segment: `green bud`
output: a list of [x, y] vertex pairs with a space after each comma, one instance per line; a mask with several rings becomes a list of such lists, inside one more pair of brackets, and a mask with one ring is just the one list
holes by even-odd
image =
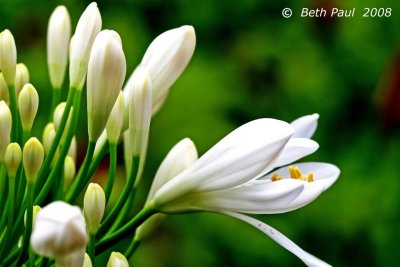
[[112, 252], [110, 256], [109, 260], [107, 264], [107, 267], [129, 267], [129, 264], [127, 260], [124, 255], [118, 252]]
[[9, 100], [9, 96], [8, 87], [6, 82], [2, 73], [0, 73], [0, 101], [3, 100], [6, 102], [10, 101]]
[[37, 92], [33, 85], [28, 83], [24, 85], [19, 95], [18, 100], [19, 110], [22, 126], [24, 131], [30, 131], [32, 127], [34, 120], [36, 116], [39, 104], [39, 97]]
[[18, 63], [16, 67], [15, 87], [15, 91], [17, 96], [19, 95], [22, 89], [25, 84], [29, 83], [29, 72], [27, 68], [24, 63]]
[[34, 183], [36, 180], [39, 171], [42, 165], [44, 156], [44, 150], [42, 145], [38, 139], [34, 137], [31, 137], [26, 143], [23, 149], [23, 164], [26, 175], [26, 180], [27, 178], [28, 183]]
[[13, 36], [9, 30], [4, 30], [0, 35], [0, 68], [4, 76], [4, 78], [8, 86], [12, 85], [13, 86], [15, 85], [16, 67], [16, 62], [17, 54], [15, 42]]
[[93, 267], [90, 257], [86, 252], [85, 254], [83, 266], [84, 267]]
[[12, 119], [10, 110], [8, 106], [4, 101], [0, 101], [0, 123], [1, 121], [0, 128], [0, 162], [3, 161], [4, 154], [8, 145], [9, 145], [10, 141], [10, 137], [12, 125]]
[[64, 163], [64, 191], [66, 191], [70, 185], [71, 184], [76, 172], [75, 162], [73, 158], [70, 156], [66, 156]]
[[50, 150], [52, 144], [54, 140], [56, 133], [54, 123], [48, 123], [45, 127], [43, 133], [42, 141], [45, 153], [47, 154]]
[[[33, 218], [32, 216], [33, 220], [32, 218], [33, 225], [34, 224], [37, 214], [41, 209], [41, 207], [37, 205], [34, 205], [33, 208]], [[25, 210], [24, 217], [24, 225], [26, 225], [26, 221], [27, 213]]]
[[104, 214], [105, 206], [106, 202], [105, 198], [105, 194], [103, 190], [99, 185], [95, 183], [91, 183], [88, 187], [84, 197], [84, 203], [83, 207], [87, 228], [90, 234], [96, 234], [99, 227]]
[[22, 159], [22, 151], [18, 143], [10, 143], [7, 147], [4, 157], [4, 163], [6, 167], [8, 175], [11, 178], [15, 178], [15, 176], [21, 163]]
[[114, 105], [107, 122], [106, 127], [108, 140], [111, 144], [115, 144], [117, 143], [121, 133], [122, 126], [124, 119], [125, 106], [124, 103], [124, 97], [122, 92], [121, 91]]

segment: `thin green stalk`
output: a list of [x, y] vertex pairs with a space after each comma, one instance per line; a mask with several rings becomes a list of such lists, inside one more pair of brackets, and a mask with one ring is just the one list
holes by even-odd
[[4, 248], [5, 250], [6, 245], [8, 245], [10, 238], [12, 235], [12, 229], [11, 225], [13, 225], [14, 221], [14, 213], [15, 205], [14, 201], [15, 189], [15, 177], [9, 177], [9, 189], [7, 206], [8, 214], [7, 226], [7, 230], [5, 235], [1, 241], [0, 250], [0, 258], [3, 258]]
[[96, 142], [94, 141], [89, 141], [85, 159], [83, 163], [79, 172], [66, 196], [66, 201], [72, 203], [78, 197], [81, 192], [82, 189], [86, 186], [88, 182], [86, 178], [87, 173], [90, 166], [91, 160], [92, 160], [96, 144]]
[[79, 111], [81, 96], [81, 91], [78, 91], [75, 96], [73, 112], [72, 113], [72, 119], [71, 124], [66, 135], [66, 137], [62, 144], [60, 154], [59, 152], [59, 157], [57, 161], [45, 183], [42, 187], [38, 196], [36, 197], [35, 202], [40, 205], [45, 199], [53, 186], [54, 182], [61, 170], [64, 165], [64, 160], [67, 154], [77, 126], [79, 115]]
[[[35, 194], [37, 195], [41, 190], [44, 180], [49, 172], [49, 168], [51, 164], [56, 151], [64, 131], [71, 108], [73, 104], [75, 105], [74, 109], [75, 111], [76, 105], [74, 102], [76, 102], [75, 95], [79, 95], [79, 101], [80, 99], [80, 91], [77, 91], [75, 88], [71, 87], [69, 91], [67, 100], [63, 115], [59, 126], [59, 130], [57, 131], [50, 149], [46, 156], [45, 160], [40, 170], [36, 183], [36, 187]], [[70, 125], [70, 132], [72, 127]], [[79, 105], [77, 105], [78, 109], [79, 109]], [[74, 111], [74, 113], [79, 113]]]
[[122, 193], [119, 198], [117, 202], [111, 211], [103, 221], [103, 222], [100, 226], [98, 233], [99, 237], [105, 234], [108, 230], [108, 229], [113, 223], [116, 217], [125, 203], [129, 196], [132, 192], [132, 189], [134, 185], [138, 170], [140, 159], [138, 156], [134, 156], [132, 160], [132, 165], [130, 173], [125, 186]]
[[94, 265], [95, 261], [95, 251], [96, 239], [96, 235], [90, 234], [88, 248], [88, 254], [90, 258], [93, 265]]
[[[16, 265], [14, 266], [22, 266], [23, 261], [24, 262], [28, 252], [29, 246], [29, 242], [31, 234], [32, 229], [33, 213], [34, 188], [34, 184], [28, 182], [27, 185], [27, 203], [26, 207], [27, 213], [26, 219], [25, 232], [23, 237], [23, 241]], [[30, 263], [28, 266], [32, 267], [31, 266]]]
[[125, 256], [128, 260], [128, 262], [133, 255], [137, 248], [140, 246], [141, 242], [142, 241], [137, 240], [133, 240], [129, 246], [124, 254]]
[[22, 140], [24, 145], [30, 137], [30, 132], [31, 134], [30, 130], [23, 130], [23, 135]]
[[107, 233], [111, 233], [115, 231], [121, 225], [122, 225], [126, 217], [126, 216], [132, 207], [136, 194], [137, 190], [134, 186], [133, 188], [126, 202], [125, 202], [121, 211], [118, 215], [115, 221], [112, 225], [107, 232]]
[[[5, 166], [2, 164], [0, 164], [0, 210], [3, 211], [5, 210], [7, 199], [7, 185], [8, 181], [6, 178], [6, 173]], [[6, 217], [6, 213], [2, 213], [1, 212], [0, 217]]]
[[150, 207], [148, 207], [143, 209], [133, 218], [126, 224], [117, 231], [116, 232], [101, 239], [96, 245], [96, 255], [100, 254], [112, 246], [117, 242], [122, 240], [124, 236], [133, 235], [133, 234], [138, 226], [139, 226], [150, 217], [157, 212], [157, 211]]
[[105, 190], [106, 203], [108, 203], [108, 201], [111, 195], [114, 184], [116, 174], [117, 158], [117, 144], [111, 144], [109, 145], [110, 149], [110, 162], [109, 173]]
[[51, 107], [49, 115], [49, 121], [52, 121], [53, 119], [53, 113], [57, 104], [59, 104], [61, 97], [61, 89], [59, 88], [53, 88], [52, 92], [52, 96]]
[[14, 85], [8, 85], [9, 97], [9, 104], [11, 112], [12, 118], [12, 123], [11, 138], [11, 142], [18, 142], [18, 131], [20, 122], [19, 119], [17, 103], [17, 98]]
[[4, 261], [0, 263], [4, 265], [0, 265], [1, 266], [11, 266], [12, 262], [14, 262], [18, 256], [19, 254], [20, 249], [16, 248], [4, 259]]
[[26, 180], [24, 176], [24, 168], [20, 167], [18, 173], [17, 171], [16, 196], [16, 204], [17, 210], [21, 210], [22, 208], [22, 204], [24, 196], [26, 189]]

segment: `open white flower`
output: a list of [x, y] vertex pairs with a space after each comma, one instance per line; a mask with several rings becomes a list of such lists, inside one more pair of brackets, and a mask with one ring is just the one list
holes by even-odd
[[242, 220], [259, 228], [281, 245], [293, 253], [309, 266], [322, 266], [327, 264], [304, 251], [273, 228], [241, 213], [258, 214], [270, 214], [286, 212], [302, 207], [312, 201], [335, 182], [340, 172], [336, 166], [324, 163], [303, 163], [296, 166], [285, 167], [275, 170], [276, 168], [289, 163], [313, 152], [318, 148], [318, 144], [309, 139], [315, 130], [318, 114], [300, 118], [290, 125], [282, 121], [271, 119], [260, 119], [243, 125], [224, 138], [183, 172], [159, 186], [148, 206], [164, 213], [174, 213], [192, 211], [209, 211], [225, 214]]

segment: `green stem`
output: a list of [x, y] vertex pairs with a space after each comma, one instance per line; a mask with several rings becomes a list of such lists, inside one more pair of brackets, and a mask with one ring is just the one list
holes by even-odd
[[18, 116], [19, 118], [18, 111], [17, 102], [17, 98], [14, 85], [8, 85], [9, 95], [9, 104], [11, 112], [12, 118], [12, 125], [11, 138], [11, 142], [18, 142], [18, 130], [20, 122]]
[[23, 130], [23, 137], [22, 141], [23, 139], [23, 144], [25, 144], [30, 137], [30, 132], [31, 134], [30, 130]]
[[[0, 164], [0, 210], [2, 211], [4, 211], [7, 203], [7, 184], [8, 180], [6, 178], [6, 173], [5, 166], [2, 164]], [[0, 216], [1, 218], [4, 217], [6, 217], [6, 213], [1, 212]], [[1, 228], [0, 230], [1, 232]]]
[[77, 126], [79, 115], [79, 111], [81, 96], [81, 91], [77, 91], [75, 98], [71, 124], [66, 135], [66, 137], [62, 144], [58, 159], [56, 162], [56, 164], [52, 170], [44, 185], [41, 189], [39, 194], [36, 198], [34, 202], [40, 205], [44, 201], [51, 189], [61, 170], [64, 165], [64, 160], [67, 154]]
[[131, 257], [132, 257], [137, 248], [140, 246], [141, 242], [142, 241], [137, 240], [133, 240], [133, 241], [129, 246], [124, 254], [128, 261], [129, 261]]
[[136, 187], [133, 187], [129, 196], [126, 202], [125, 202], [121, 211], [118, 215], [115, 221], [112, 225], [107, 232], [107, 233], [111, 233], [115, 231], [121, 225], [122, 225], [126, 217], [126, 216], [132, 207], [136, 194], [137, 190]]
[[95, 261], [95, 251], [96, 239], [96, 235], [94, 234], [90, 234], [90, 237], [88, 247], [88, 254], [90, 258], [93, 265], [94, 265]]
[[[82, 92], [76, 90], [75, 88], [71, 87], [69, 91], [67, 100], [63, 115], [60, 123], [58, 131], [57, 131], [50, 149], [46, 156], [45, 160], [40, 170], [36, 183], [36, 188], [35, 193], [37, 194], [41, 191], [43, 182], [47, 175], [54, 156], [60, 141], [63, 134], [72, 105], [74, 105], [74, 110], [78, 107], [79, 110], [79, 105], [74, 104], [74, 100], [76, 103], [75, 94], [76, 94], [80, 101], [80, 93]], [[73, 114], [78, 112], [73, 111]], [[70, 125], [70, 132], [72, 127]]]
[[23, 237], [23, 241], [16, 265], [14, 266], [22, 266], [23, 261], [24, 262], [28, 252], [29, 247], [29, 243], [32, 229], [33, 214], [33, 210], [34, 188], [34, 184], [28, 182], [27, 185], [27, 203], [26, 207], [27, 213], [26, 219], [25, 232]]
[[133, 218], [126, 224], [117, 231], [114, 233], [105, 237], [99, 241], [96, 245], [96, 255], [100, 254], [113, 245], [119, 241], [125, 236], [129, 235], [133, 235], [133, 234], [138, 226], [139, 226], [150, 217], [157, 212], [157, 211], [150, 207], [148, 207], [143, 209]]
[[17, 190], [16, 191], [16, 206], [18, 210], [22, 210], [22, 204], [24, 196], [26, 189], [26, 180], [24, 176], [24, 168], [20, 167], [18, 172], [17, 175], [18, 179], [16, 185]]
[[138, 170], [140, 159], [138, 156], [134, 156], [132, 160], [132, 165], [129, 177], [128, 176], [127, 182], [124, 188], [122, 193], [119, 198], [117, 202], [111, 211], [104, 220], [99, 229], [98, 234], [100, 236], [104, 235], [108, 230], [108, 229], [113, 223], [116, 217], [128, 198], [132, 191], [133, 186], [135, 181]]
[[73, 183], [70, 189], [67, 194], [66, 198], [67, 202], [73, 203], [72, 202], [78, 197], [81, 192], [83, 188], [85, 188], [91, 177], [90, 176], [86, 177], [93, 156], [96, 144], [96, 142], [94, 141], [89, 141], [85, 159], [80, 169], [76, 178], [75, 178]]
[[53, 88], [52, 93], [52, 97], [51, 106], [49, 114], [49, 121], [52, 121], [53, 119], [53, 113], [55, 109], [55, 108], [59, 102], [61, 97], [61, 89], [59, 88]]
[[7, 230], [5, 235], [1, 241], [0, 250], [0, 258], [3, 258], [4, 248], [5, 250], [6, 245], [9, 245], [9, 241], [11, 236], [12, 236], [12, 227], [14, 219], [14, 213], [15, 205], [14, 201], [15, 189], [15, 177], [9, 177], [9, 186], [8, 201], [7, 205], [8, 215], [7, 226]]
[[110, 162], [109, 173], [105, 190], [106, 203], [108, 203], [108, 201], [111, 195], [114, 184], [116, 172], [117, 158], [117, 145], [115, 144], [111, 144], [109, 145], [110, 149]]

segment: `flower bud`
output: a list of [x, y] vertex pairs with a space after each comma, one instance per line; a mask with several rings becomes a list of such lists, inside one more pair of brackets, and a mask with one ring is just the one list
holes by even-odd
[[7, 147], [4, 157], [4, 163], [7, 170], [8, 176], [11, 178], [15, 178], [16, 174], [21, 163], [22, 157], [22, 151], [18, 143], [10, 143]]
[[42, 208], [37, 214], [30, 241], [33, 251], [42, 256], [58, 259], [64, 259], [71, 256], [75, 253], [79, 253], [83, 250], [82, 258], [80, 262], [83, 263], [85, 249], [87, 242], [87, 235], [85, 227], [85, 222], [80, 209], [76, 207], [61, 201], [56, 201]]
[[28, 84], [24, 85], [19, 95], [18, 100], [19, 110], [22, 126], [24, 131], [30, 131], [32, 127], [35, 117], [36, 116], [39, 104], [39, 98], [38, 94], [36, 90], [32, 85], [28, 83]]
[[99, 185], [95, 183], [91, 183], [88, 187], [84, 197], [84, 214], [88, 230], [90, 234], [96, 234], [99, 227], [104, 214], [106, 200], [105, 199], [105, 194], [103, 190]]
[[[37, 205], [34, 205], [33, 207], [33, 211], [32, 215], [33, 214], [32, 221], [33, 225], [35, 223], [36, 217], [38, 213], [41, 209], [41, 207]], [[26, 225], [26, 220], [27, 212], [25, 209], [24, 218], [24, 225]]]
[[118, 252], [112, 252], [110, 256], [109, 260], [107, 264], [107, 267], [129, 267], [129, 264], [127, 260], [124, 255]]
[[9, 30], [4, 30], [0, 35], [0, 68], [4, 76], [4, 78], [8, 86], [15, 86], [16, 66], [17, 54], [15, 42], [13, 36]]
[[77, 140], [75, 136], [72, 139], [68, 153], [68, 156], [72, 157], [76, 163], [77, 157]]
[[99, 33], [94, 42], [89, 61], [87, 80], [87, 104], [89, 141], [96, 141], [104, 130], [112, 109], [122, 87], [126, 72], [126, 62], [119, 35], [114, 31], [108, 30], [104, 30]]
[[7, 103], [9, 99], [9, 95], [8, 88], [7, 84], [2, 73], [0, 71], [0, 101], [3, 100]]
[[138, 68], [135, 72], [135, 76], [133, 81], [131, 84], [132, 87], [131, 92], [131, 96], [129, 110], [129, 129], [131, 138], [132, 146], [131, 152], [132, 152], [134, 156], [138, 156], [143, 155], [147, 147], [148, 136], [151, 118], [152, 110], [152, 84], [149, 76], [146, 69], [142, 68]]
[[148, 71], [153, 85], [153, 114], [157, 112], [163, 104], [173, 83], [176, 81], [188, 64], [194, 52], [196, 40], [195, 32], [193, 26], [183, 26], [165, 32], [158, 36], [149, 46], [139, 66], [145, 67]]
[[90, 257], [86, 252], [85, 254], [83, 266], [84, 267], [93, 267]]
[[36, 180], [39, 171], [42, 165], [44, 156], [44, 150], [42, 145], [38, 139], [34, 137], [33, 137], [28, 140], [24, 146], [23, 151], [23, 164], [26, 175], [26, 178], [29, 183], [34, 183]]
[[101, 17], [96, 3], [92, 2], [86, 9], [81, 16], [78, 22], [75, 33], [73, 38], [73, 42], [70, 42], [70, 64], [69, 68], [70, 82], [70, 87], [76, 88], [80, 91], [82, 89], [85, 79], [90, 52], [92, 48], [93, 43], [98, 33], [100, 32], [102, 23]]
[[112, 144], [117, 144], [118, 141], [121, 134], [122, 126], [123, 123], [125, 110], [124, 97], [122, 92], [120, 92], [108, 119], [106, 126], [108, 141]]
[[54, 123], [48, 123], [45, 127], [43, 133], [42, 141], [45, 153], [47, 154], [49, 152], [55, 137], [56, 133]]
[[[64, 102], [60, 102], [56, 107], [53, 114], [53, 120], [54, 126], [56, 131], [58, 131], [63, 115], [66, 105], [66, 103]], [[68, 131], [70, 124], [72, 116], [73, 107], [72, 107], [68, 116], [67, 122], [66, 125], [64, 129], [64, 133]]]
[[10, 110], [8, 106], [4, 101], [0, 101], [0, 123], [1, 121], [0, 128], [0, 162], [2, 162], [6, 149], [10, 142], [10, 137], [12, 125], [12, 119]]
[[22, 89], [25, 84], [29, 83], [29, 72], [26, 66], [22, 63], [18, 63], [16, 66], [15, 88], [16, 95], [17, 97], [20, 93]]
[[71, 23], [69, 14], [65, 6], [58, 6], [53, 12], [50, 17], [47, 32], [47, 60], [49, 71], [50, 79], [53, 89], [61, 89], [64, 80], [65, 74], [66, 69], [68, 61], [68, 56], [69, 44], [71, 32]]
[[64, 163], [64, 186], [63, 184], [64, 191], [66, 191], [72, 182], [72, 181], [75, 176], [76, 172], [76, 168], [74, 159], [70, 156], [66, 156]]

